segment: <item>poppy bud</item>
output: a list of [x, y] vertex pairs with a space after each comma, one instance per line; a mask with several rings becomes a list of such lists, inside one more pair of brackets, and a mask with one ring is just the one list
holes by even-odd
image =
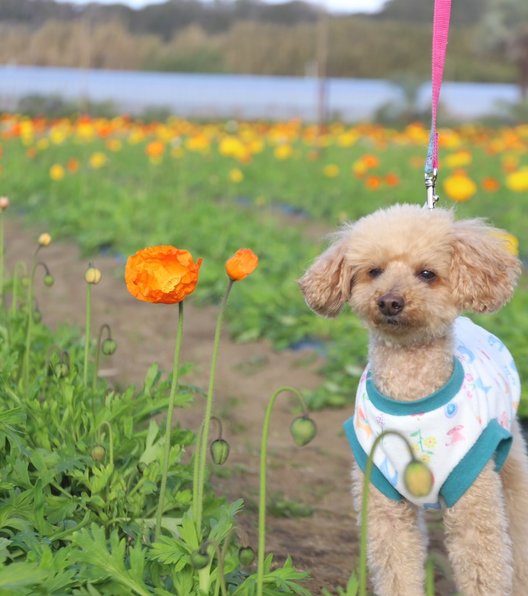
[[106, 451], [104, 447], [100, 445], [96, 445], [91, 451], [91, 455], [94, 460], [100, 462], [104, 460], [106, 453]]
[[49, 273], [44, 276], [44, 284], [48, 287], [49, 287], [53, 286], [54, 282], [54, 277], [50, 274]]
[[199, 570], [205, 568], [209, 564], [210, 560], [208, 553], [201, 549], [191, 553], [191, 564], [193, 568]]
[[69, 367], [67, 363], [65, 362], [58, 362], [54, 367], [54, 371], [55, 375], [59, 378], [62, 378], [68, 375], [69, 371]]
[[47, 246], [51, 243], [52, 239], [50, 234], [48, 233], [43, 233], [38, 237], [38, 242], [39, 246], [45, 247]]
[[425, 497], [431, 492], [434, 482], [434, 478], [432, 472], [424, 462], [414, 459], [405, 467], [403, 480], [405, 486], [409, 493], [415, 497]]
[[213, 462], [219, 465], [223, 465], [227, 460], [229, 455], [230, 449], [229, 443], [223, 439], [216, 439], [211, 443], [210, 447], [210, 451]]
[[315, 436], [317, 431], [315, 422], [306, 415], [297, 417], [293, 420], [290, 426], [290, 432], [296, 444], [300, 446], [303, 446], [309, 443]]
[[240, 281], [252, 273], [256, 268], [259, 260], [256, 254], [250, 249], [246, 248], [243, 248], [238, 250], [235, 254], [226, 261], [225, 266], [226, 272], [232, 281]]
[[239, 560], [242, 566], [250, 566], [254, 562], [255, 558], [255, 554], [254, 549], [249, 546], [244, 547], [240, 547], [238, 553]]
[[9, 206], [9, 200], [8, 198], [4, 196], [5, 197], [0, 197], [0, 211], [2, 211], [6, 210]]
[[101, 348], [102, 353], [107, 356], [114, 354], [117, 348], [117, 344], [116, 341], [111, 338], [108, 338], [103, 341]]
[[100, 270], [90, 265], [86, 272], [85, 273], [85, 280], [88, 284], [92, 284], [94, 285], [98, 284], [101, 280], [102, 275]]

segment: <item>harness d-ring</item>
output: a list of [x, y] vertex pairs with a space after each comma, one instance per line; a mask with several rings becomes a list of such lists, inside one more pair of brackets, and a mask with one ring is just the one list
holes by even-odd
[[426, 172], [424, 176], [425, 180], [426, 194], [426, 206], [430, 209], [434, 208], [439, 199], [439, 195], [436, 194], [435, 188], [437, 176], [437, 170], [436, 168], [431, 172]]
[[425, 167], [426, 206], [430, 209], [434, 208], [439, 197], [436, 193], [435, 188], [438, 171], [438, 144], [437, 119], [440, 91], [443, 77], [450, 22], [451, 6], [451, 0], [435, 0], [434, 7], [432, 42], [432, 79], [431, 128]]

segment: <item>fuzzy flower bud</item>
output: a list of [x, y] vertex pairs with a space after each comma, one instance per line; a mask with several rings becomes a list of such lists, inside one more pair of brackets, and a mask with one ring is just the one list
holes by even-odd
[[229, 443], [223, 439], [220, 438], [213, 441], [210, 446], [210, 451], [212, 459], [217, 465], [223, 465], [227, 460], [229, 455], [230, 449]]
[[51, 243], [52, 239], [51, 235], [48, 233], [43, 233], [38, 237], [38, 242], [39, 246], [44, 247], [48, 246]]
[[193, 551], [191, 554], [191, 564], [193, 568], [199, 570], [204, 568], [208, 565], [210, 561], [210, 557], [205, 548], [202, 547], [201, 549]]
[[90, 265], [85, 273], [85, 280], [88, 284], [92, 284], [94, 285], [98, 284], [101, 280], [102, 275], [101, 271], [94, 266]]
[[96, 445], [91, 451], [91, 455], [94, 460], [97, 461], [103, 461], [106, 455], [106, 451], [104, 447], [100, 445]]
[[244, 546], [239, 548], [238, 555], [240, 563], [245, 567], [250, 566], [254, 562], [255, 558], [255, 553], [252, 547], [248, 546]]
[[108, 338], [103, 341], [101, 348], [102, 353], [107, 356], [113, 355], [117, 349], [117, 345], [116, 341], [111, 338]]
[[425, 497], [431, 492], [434, 482], [433, 474], [427, 465], [424, 462], [414, 459], [405, 467], [403, 480], [405, 486], [409, 493], [415, 497]]
[[315, 422], [306, 415], [297, 417], [293, 420], [290, 426], [290, 432], [296, 444], [302, 447], [312, 441], [316, 434], [317, 430]]
[[8, 208], [10, 203], [8, 197], [2, 196], [4, 197], [0, 197], [0, 211], [3, 211], [7, 209]]

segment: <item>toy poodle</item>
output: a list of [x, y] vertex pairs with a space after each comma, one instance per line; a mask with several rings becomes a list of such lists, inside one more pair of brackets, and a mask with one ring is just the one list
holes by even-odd
[[308, 305], [318, 314], [334, 318], [347, 302], [369, 331], [369, 363], [358, 385], [354, 415], [344, 426], [354, 455], [353, 488], [355, 507], [359, 511], [365, 462], [376, 437], [383, 431], [396, 430], [409, 440], [416, 458], [426, 463], [433, 474], [432, 490], [425, 498], [412, 496], [402, 477], [410, 456], [403, 439], [392, 434], [384, 437], [376, 450], [368, 501], [368, 563], [374, 592], [381, 596], [423, 596], [426, 544], [422, 512], [426, 509], [442, 509], [446, 543], [458, 590], [466, 596], [522, 596], [528, 593], [528, 461], [524, 442], [515, 414], [520, 397], [520, 382], [511, 354], [499, 339], [460, 314], [464, 311], [480, 313], [497, 311], [510, 299], [521, 270], [520, 261], [508, 251], [502, 232], [477, 219], [455, 221], [452, 210], [406, 205], [398, 205], [372, 213], [336, 233], [333, 244], [318, 258], [299, 281]]

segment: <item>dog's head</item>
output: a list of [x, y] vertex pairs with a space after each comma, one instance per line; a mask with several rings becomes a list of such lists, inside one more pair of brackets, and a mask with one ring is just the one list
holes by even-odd
[[299, 281], [307, 303], [315, 312], [328, 317], [335, 317], [347, 302], [365, 322], [371, 331], [393, 341], [433, 339], [444, 334], [459, 313], [466, 310], [480, 313], [496, 311], [510, 299], [521, 269], [519, 260], [508, 252], [500, 231], [487, 225], [480, 219], [455, 221], [451, 210], [437, 208], [430, 210], [415, 205], [397, 205], [374, 213], [346, 226], [336, 234], [333, 243], [315, 262]]

